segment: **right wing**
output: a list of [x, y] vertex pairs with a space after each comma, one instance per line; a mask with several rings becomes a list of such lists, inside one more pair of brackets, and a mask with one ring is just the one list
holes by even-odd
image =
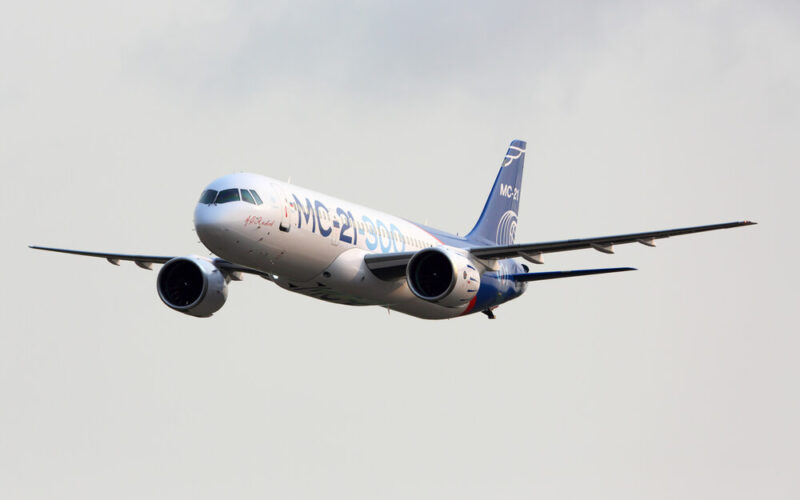
[[[604, 253], [613, 253], [613, 245], [637, 242], [647, 246], [655, 247], [654, 240], [674, 236], [744, 226], [757, 224], [750, 221], [726, 223], [665, 230], [581, 239], [574, 239], [548, 242], [492, 246], [469, 247], [470, 254], [476, 258], [489, 260], [521, 257], [531, 262], [539, 264], [543, 262], [542, 255], [546, 253], [585, 249], [592, 248]], [[365, 262], [368, 268], [379, 278], [385, 280], [393, 280], [404, 276], [408, 262], [416, 251], [382, 254], [369, 254], [365, 256]]]
[[497, 259], [521, 257], [533, 262], [541, 263], [541, 254], [548, 253], [593, 248], [604, 253], [613, 253], [613, 245], [638, 242], [647, 246], [654, 246], [654, 240], [674, 236], [736, 227], [757, 224], [750, 221], [742, 221], [710, 225], [637, 233], [581, 239], [575, 239], [558, 241], [497, 246], [472, 247], [469, 251], [473, 256], [483, 259]]

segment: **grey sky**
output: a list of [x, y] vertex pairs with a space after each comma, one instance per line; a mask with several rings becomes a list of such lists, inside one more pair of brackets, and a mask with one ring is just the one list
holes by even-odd
[[[6, 278], [0, 290], [0, 486], [9, 498], [532, 498], [796, 498], [800, 493], [800, 420], [797, 238], [800, 107], [800, 11], [794, 2], [578, 3], [478, 3], [176, 2], [33, 3], [0, 5], [0, 160]], [[233, 171], [254, 171], [454, 231], [467, 231], [478, 215], [509, 141], [519, 137], [529, 143], [517, 239], [523, 241], [590, 236], [751, 218], [755, 227], [664, 240], [657, 249], [624, 246], [613, 256], [583, 252], [551, 256], [543, 270], [632, 265], [638, 272], [534, 284], [525, 296], [500, 308], [495, 322], [479, 317], [430, 323], [377, 309], [344, 308], [293, 295], [253, 277], [231, 285], [228, 304], [210, 321], [184, 317], [162, 306], [155, 291], [155, 273], [90, 259], [34, 253], [28, 243], [112, 251], [163, 254], [203, 253], [190, 224], [194, 202], [207, 181]]]

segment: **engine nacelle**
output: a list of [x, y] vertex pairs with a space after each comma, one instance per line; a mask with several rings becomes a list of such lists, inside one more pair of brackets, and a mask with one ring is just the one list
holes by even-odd
[[447, 249], [441, 248], [427, 248], [419, 251], [409, 260], [406, 271], [406, 276], [408, 285], [413, 294], [421, 299], [439, 304], [446, 307], [456, 307], [468, 304], [477, 293], [480, 286], [480, 274], [473, 263], [466, 257]]
[[198, 256], [192, 255], [185, 257], [177, 257], [165, 263], [159, 272], [157, 279], [157, 290], [162, 301], [169, 307], [179, 312], [198, 317], [209, 317], [223, 306], [227, 297], [227, 281], [225, 276], [210, 260]]

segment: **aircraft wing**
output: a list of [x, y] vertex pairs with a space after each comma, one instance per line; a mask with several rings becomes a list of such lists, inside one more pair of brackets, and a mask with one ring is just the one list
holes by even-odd
[[511, 245], [474, 247], [469, 249], [470, 253], [474, 256], [481, 259], [498, 259], [518, 257], [537, 263], [541, 263], [541, 254], [548, 253], [592, 248], [605, 253], [613, 253], [613, 245], [638, 242], [647, 246], [655, 246], [654, 240], [674, 236], [736, 227], [757, 224], [750, 221], [733, 222], [701, 226], [609, 236], [536, 243], [515, 244]]
[[[135, 262], [137, 266], [146, 269], [152, 269], [152, 264], [164, 264], [177, 256], [165, 256], [143, 255], [111, 253], [85, 251], [47, 247], [31, 245], [29, 248], [54, 252], [93, 257], [103, 258], [109, 261], [111, 264], [118, 265], [120, 261], [130, 261]], [[220, 258], [211, 258], [212, 261], [216, 267], [230, 275], [233, 280], [239, 279], [235, 273], [244, 273], [257, 275], [269, 280], [273, 281], [273, 276], [258, 270], [232, 263]]]
[[[531, 243], [497, 246], [485, 246], [468, 248], [471, 255], [480, 259], [498, 259], [522, 257], [531, 262], [543, 264], [542, 255], [546, 253], [592, 248], [605, 253], [613, 253], [613, 245], [637, 242], [647, 246], [655, 247], [654, 240], [674, 236], [757, 224], [750, 221], [741, 221], [726, 223], [619, 235], [536, 243]], [[386, 254], [371, 254], [365, 256], [365, 262], [368, 268], [379, 278], [385, 280], [398, 279], [404, 275], [406, 266], [415, 252], [399, 252]], [[572, 275], [566, 274], [558, 277], [567, 277]]]

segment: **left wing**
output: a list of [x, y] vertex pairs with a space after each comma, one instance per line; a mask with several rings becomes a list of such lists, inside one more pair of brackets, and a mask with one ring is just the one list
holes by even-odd
[[[177, 256], [162, 256], [107, 253], [55, 248], [30, 245], [29, 248], [54, 252], [94, 257], [105, 258], [110, 264], [119, 265], [119, 261], [133, 261], [141, 268], [151, 270], [153, 264], [164, 264]], [[257, 275], [262, 277], [271, 281], [275, 278], [271, 275], [258, 270], [232, 263], [216, 257], [211, 259], [214, 265], [221, 270], [229, 274], [232, 279], [236, 280], [240, 278], [235, 273], [244, 273]]]

